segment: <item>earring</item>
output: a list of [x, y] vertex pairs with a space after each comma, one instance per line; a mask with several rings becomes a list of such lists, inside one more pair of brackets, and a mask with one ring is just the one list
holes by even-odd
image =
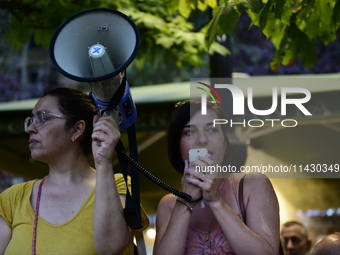
[[74, 138], [72, 138], [72, 142], [74, 146], [76, 143], [76, 139]]

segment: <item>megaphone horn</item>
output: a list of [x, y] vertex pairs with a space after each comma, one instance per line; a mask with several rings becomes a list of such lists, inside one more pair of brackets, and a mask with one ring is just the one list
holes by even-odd
[[[102, 116], [108, 112], [113, 115], [118, 123], [121, 130], [129, 127], [136, 121], [136, 110], [130, 94], [129, 86], [126, 80], [126, 69], [136, 56], [140, 43], [140, 37], [138, 29], [134, 22], [124, 14], [118, 11], [104, 8], [98, 8], [84, 11], [74, 15], [63, 22], [56, 30], [51, 40], [50, 47], [50, 57], [53, 64], [61, 74], [70, 79], [82, 82], [88, 82], [91, 87], [93, 97], [98, 110]], [[112, 102], [113, 97], [116, 102]], [[115, 113], [111, 113], [112, 109]]]

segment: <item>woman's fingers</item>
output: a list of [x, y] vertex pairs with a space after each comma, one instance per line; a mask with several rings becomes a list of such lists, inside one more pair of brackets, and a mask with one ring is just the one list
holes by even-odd
[[205, 202], [213, 201], [217, 199], [218, 199], [219, 193], [218, 180], [220, 180], [216, 178], [215, 173], [211, 173], [206, 169], [210, 166], [206, 164], [212, 162], [209, 158], [205, 159], [203, 156], [202, 159], [195, 160], [191, 165], [187, 172], [190, 176], [186, 178], [186, 182], [199, 188], [202, 190], [203, 198]]
[[104, 116], [100, 117], [96, 115], [93, 120], [92, 146], [92, 150], [96, 166], [112, 163], [112, 158], [115, 147], [119, 140], [120, 136], [120, 132], [118, 126], [112, 116]]
[[120, 136], [120, 134], [118, 126], [112, 116], [102, 116], [104, 117], [95, 116], [93, 121], [94, 125], [93, 126], [93, 130], [92, 139], [94, 140], [98, 140], [102, 142], [104, 141], [110, 144], [114, 143], [115, 144], [118, 140]]

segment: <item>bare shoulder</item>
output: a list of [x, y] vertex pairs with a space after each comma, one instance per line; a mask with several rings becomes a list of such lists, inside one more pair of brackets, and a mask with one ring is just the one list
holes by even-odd
[[244, 187], [245, 191], [252, 191], [269, 189], [273, 189], [273, 187], [270, 180], [269, 179], [266, 175], [259, 173], [252, 173], [244, 176]]
[[266, 175], [262, 174], [254, 173], [249, 173], [244, 178], [243, 195], [246, 214], [247, 225], [250, 229], [263, 238], [273, 247], [277, 247], [277, 251], [278, 249], [279, 231], [280, 227], [279, 210], [279, 206], [275, 191], [272, 185], [270, 179]]
[[260, 215], [271, 222], [270, 224], [277, 225], [279, 218], [279, 205], [277, 197], [274, 189], [269, 178], [265, 175], [261, 174], [247, 174], [244, 179], [244, 188], [243, 196], [247, 213], [247, 225], [251, 226], [254, 229], [256, 229], [261, 219]]
[[248, 174], [244, 177], [243, 192], [244, 200], [249, 202], [252, 201], [259, 204], [264, 203], [267, 201], [271, 201], [275, 204], [278, 202], [277, 199], [275, 191], [270, 180], [266, 175], [262, 174], [254, 173], [250, 173], [252, 174]]

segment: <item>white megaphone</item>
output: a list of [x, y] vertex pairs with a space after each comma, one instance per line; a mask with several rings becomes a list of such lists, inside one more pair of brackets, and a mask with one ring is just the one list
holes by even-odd
[[84, 11], [74, 15], [63, 22], [57, 29], [52, 38], [50, 45], [50, 57], [52, 62], [59, 72], [70, 79], [82, 82], [88, 82], [92, 90], [92, 96], [96, 104], [98, 112], [102, 115], [112, 114], [122, 130], [127, 129], [135, 122], [137, 114], [136, 109], [131, 96], [129, 86], [126, 80], [126, 69], [136, 56], [140, 43], [140, 37], [138, 29], [134, 22], [124, 14], [118, 11], [109, 9], [99, 8]]

